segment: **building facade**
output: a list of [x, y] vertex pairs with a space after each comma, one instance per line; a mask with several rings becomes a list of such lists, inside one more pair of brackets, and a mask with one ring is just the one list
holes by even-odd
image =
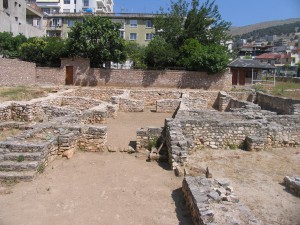
[[45, 31], [42, 25], [43, 18], [43, 14], [30, 5], [27, 5], [25, 0], [0, 0], [0, 32], [9, 32], [15, 35], [22, 34], [26, 36], [26, 37], [43, 36], [45, 35]]
[[35, 2], [46, 14], [65, 13], [78, 13], [82, 12], [107, 13], [113, 13], [113, 8], [114, 4], [113, 0], [29, 0], [27, 1]]
[[124, 13], [118, 14], [109, 13], [111, 14], [93, 13], [58, 13], [56, 14], [46, 15], [44, 18], [45, 27], [47, 36], [59, 36], [63, 38], [67, 38], [70, 30], [75, 24], [77, 21], [82, 22], [85, 16], [98, 16], [105, 17], [110, 19], [114, 22], [121, 23], [120, 36], [129, 41], [134, 41], [141, 45], [147, 45], [152, 39], [155, 32], [153, 21], [156, 14], [128, 14]]

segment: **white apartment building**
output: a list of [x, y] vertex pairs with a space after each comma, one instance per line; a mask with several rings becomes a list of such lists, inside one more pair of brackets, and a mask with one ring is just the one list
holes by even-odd
[[27, 1], [35, 2], [46, 14], [65, 13], [90, 12], [93, 13], [113, 13], [113, 8], [114, 4], [113, 0], [29, 0]]

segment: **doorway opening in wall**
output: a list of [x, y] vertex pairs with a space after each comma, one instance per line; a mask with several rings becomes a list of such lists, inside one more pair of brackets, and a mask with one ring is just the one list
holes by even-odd
[[66, 66], [66, 72], [65, 85], [73, 85], [73, 66]]

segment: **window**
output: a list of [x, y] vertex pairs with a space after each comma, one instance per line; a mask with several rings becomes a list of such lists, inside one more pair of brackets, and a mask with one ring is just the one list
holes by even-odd
[[137, 33], [130, 33], [130, 40], [136, 40], [137, 38]]
[[130, 27], [135, 28], [137, 28], [137, 20], [130, 20]]
[[50, 14], [50, 8], [44, 8], [42, 9], [44, 13]]
[[70, 0], [64, 0], [64, 4], [70, 4]]
[[146, 33], [146, 41], [149, 41], [153, 39], [153, 34], [151, 33]]
[[67, 21], [68, 27], [73, 27], [75, 23], [75, 21], [70, 19], [68, 20]]
[[8, 8], [8, 0], [3, 0], [3, 8], [6, 9]]
[[70, 9], [63, 9], [63, 12], [66, 13], [70, 13]]
[[120, 31], [120, 37], [124, 39], [125, 39], [125, 31]]
[[56, 27], [61, 26], [60, 21], [61, 20], [57, 18], [53, 18], [52, 21], [52, 27]]
[[89, 0], [83, 0], [83, 3], [84, 7], [88, 7], [89, 5]]
[[152, 20], [146, 20], [146, 28], [153, 28], [153, 25]]

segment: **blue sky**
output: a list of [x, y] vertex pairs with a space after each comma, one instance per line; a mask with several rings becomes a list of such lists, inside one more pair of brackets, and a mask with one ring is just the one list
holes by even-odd
[[[247, 25], [266, 21], [286, 19], [293, 18], [300, 18], [300, 0], [216, 0], [216, 3], [219, 7], [219, 11], [222, 16], [224, 20], [232, 22], [232, 26], [243, 26]], [[115, 12], [138, 13], [136, 12], [145, 13], [154, 13], [158, 11], [160, 7], [167, 8], [171, 0], [114, 0], [115, 5], [114, 8]]]

